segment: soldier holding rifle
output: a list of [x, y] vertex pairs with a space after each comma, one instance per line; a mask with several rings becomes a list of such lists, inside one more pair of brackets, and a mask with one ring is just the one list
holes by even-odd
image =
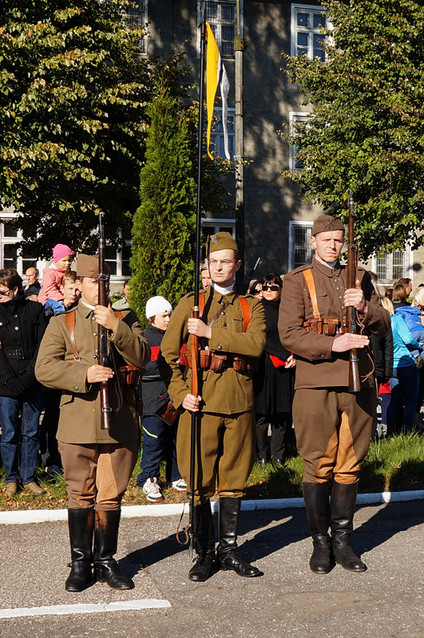
[[[265, 341], [265, 319], [262, 304], [252, 296], [238, 297], [234, 289], [234, 278], [241, 265], [236, 242], [228, 232], [220, 232], [210, 238], [207, 261], [212, 283], [206, 292], [200, 296], [199, 318], [190, 318], [193, 305], [193, 293], [184, 297], [172, 314], [168, 329], [162, 341], [162, 353], [171, 376], [168, 392], [176, 408], [182, 408], [177, 437], [177, 460], [182, 477], [190, 484], [191, 413], [199, 413], [199, 425], [195, 451], [194, 499], [195, 507], [193, 538], [197, 558], [188, 576], [192, 581], [203, 582], [211, 576], [216, 566], [224, 570], [234, 570], [239, 576], [252, 577], [262, 575], [259, 570], [241, 558], [237, 551], [237, 537], [240, 506], [245, 484], [255, 459], [255, 431], [253, 391], [251, 367], [262, 352]], [[191, 394], [190, 373], [186, 379], [179, 366], [180, 349], [184, 343], [190, 348], [190, 335], [198, 337], [201, 346], [198, 396]], [[216, 553], [210, 501], [217, 488], [219, 496], [218, 544]]]
[[[71, 592], [81, 591], [93, 582], [93, 562], [97, 580], [107, 582], [113, 589], [129, 589], [133, 584], [120, 570], [113, 556], [116, 552], [120, 517], [120, 503], [138, 456], [139, 438], [135, 385], [140, 381], [140, 368], [149, 359], [150, 349], [144, 338], [136, 316], [131, 310], [115, 314], [109, 304], [99, 305], [99, 285], [107, 285], [104, 278], [99, 282], [99, 257], [80, 254], [77, 260], [77, 275], [81, 282], [82, 296], [76, 309], [52, 318], [40, 347], [36, 365], [36, 375], [39, 381], [49, 388], [62, 389], [60, 417], [57, 435], [68, 493], [68, 521], [71, 547], [72, 569], [64, 587]], [[108, 365], [99, 365], [98, 334], [100, 326], [107, 330]], [[101, 403], [100, 387], [107, 382], [108, 405]]]
[[[336, 562], [349, 571], [364, 572], [367, 567], [354, 553], [350, 545], [360, 466], [368, 450], [376, 414], [376, 392], [371, 355], [368, 350], [369, 334], [384, 336], [390, 327], [390, 318], [375, 292], [368, 272], [359, 267], [353, 277], [354, 287], [348, 287], [347, 267], [340, 265], [339, 257], [344, 245], [345, 228], [341, 220], [328, 215], [322, 215], [314, 223], [311, 241], [315, 254], [311, 264], [299, 267], [285, 276], [279, 316], [280, 338], [285, 347], [294, 354], [297, 361], [296, 374], [296, 390], [293, 405], [293, 416], [298, 448], [304, 462], [304, 500], [314, 547], [310, 563], [311, 570], [319, 574], [328, 573]], [[354, 307], [357, 320], [355, 327], [346, 322], [346, 309]], [[360, 379], [357, 388], [350, 386], [352, 376]], [[357, 361], [360, 375], [349, 373]], [[329, 501], [329, 487], [332, 479], [331, 507]], [[356, 264], [349, 264], [349, 268], [356, 268]]]

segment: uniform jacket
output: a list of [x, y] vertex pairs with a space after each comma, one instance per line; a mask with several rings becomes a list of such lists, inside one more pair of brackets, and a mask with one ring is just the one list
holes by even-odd
[[157, 362], [161, 343], [165, 332], [154, 326], [149, 324], [144, 333], [145, 338], [149, 344], [151, 349], [151, 360], [146, 364], [141, 386], [143, 406], [143, 415], [153, 415], [159, 413], [169, 402], [170, 398], [163, 381], [160, 375]]
[[[338, 263], [333, 269], [321, 263], [314, 257], [311, 265], [302, 266], [285, 275], [279, 313], [279, 330], [282, 343], [289, 350], [294, 353], [297, 361], [296, 370], [296, 388], [348, 387], [349, 383], [349, 353], [334, 353], [331, 349], [335, 337], [309, 332], [303, 327], [303, 322], [313, 318], [313, 311], [309, 291], [303, 273], [308, 268], [312, 268], [316, 289], [318, 307], [322, 317], [337, 318], [342, 321], [346, 312], [343, 299], [346, 286], [346, 268]], [[380, 300], [372, 285], [369, 273], [359, 267], [357, 274], [361, 287], [368, 302], [368, 310], [366, 315], [358, 315], [363, 324], [365, 334], [386, 335], [390, 327], [390, 315], [381, 305]], [[370, 387], [374, 384], [372, 375], [365, 380], [365, 375], [372, 369], [370, 357], [363, 349], [358, 349], [360, 374], [363, 379], [363, 385]]]
[[0, 396], [18, 396], [19, 392], [14, 391], [6, 382], [17, 377], [26, 390], [36, 381], [34, 371], [35, 363], [39, 346], [47, 325], [43, 307], [40, 303], [26, 300], [22, 293], [10, 301], [0, 304], [0, 340], [1, 344], [0, 355]]
[[[223, 354], [228, 353], [260, 358], [265, 342], [265, 315], [261, 302], [250, 295], [246, 296], [251, 309], [251, 320], [245, 333], [243, 330], [243, 317], [240, 304], [235, 297], [234, 291], [224, 296], [218, 292], [211, 286], [205, 294], [205, 321], [211, 320], [222, 306], [229, 300], [229, 305], [224, 312], [212, 326], [212, 336], [208, 343], [209, 350]], [[232, 367], [218, 373], [208, 370], [202, 371], [202, 381], [199, 393], [203, 398], [203, 412], [229, 415], [253, 410], [253, 393], [252, 376], [250, 372], [242, 373], [236, 372]], [[190, 294], [182, 298], [171, 316], [170, 322], [162, 342], [161, 351], [168, 367], [171, 378], [168, 391], [175, 407], [180, 407], [185, 396], [191, 392], [190, 384], [191, 378], [190, 371], [186, 381], [178, 364], [181, 345], [187, 342], [190, 349], [190, 341], [187, 329], [187, 321], [192, 312], [194, 295]], [[168, 372], [166, 367], [160, 370], [165, 379]]]
[[[61, 442], [81, 444], [129, 442], [138, 438], [138, 425], [135, 406], [126, 395], [120, 414], [112, 416], [110, 430], [101, 430], [100, 425], [101, 421], [99, 384], [87, 384], [86, 377], [88, 368], [96, 362], [97, 354], [97, 334], [98, 324], [94, 321], [92, 310], [80, 301], [75, 311], [75, 340], [80, 358], [79, 362], [75, 361], [74, 354], [66, 321], [66, 313], [52, 317], [41, 344], [36, 365], [36, 376], [41, 383], [49, 388], [62, 389], [60, 417], [57, 436]], [[142, 367], [149, 358], [150, 350], [134, 313], [130, 313], [134, 321], [129, 321], [126, 316], [119, 322], [117, 330], [109, 338], [119, 359], [120, 355], [126, 363]], [[112, 408], [116, 402], [113, 384], [109, 383], [109, 395]]]

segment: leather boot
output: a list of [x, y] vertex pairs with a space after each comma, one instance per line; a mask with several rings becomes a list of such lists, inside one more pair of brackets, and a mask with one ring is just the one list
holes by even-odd
[[71, 572], [66, 581], [65, 586], [66, 591], [75, 592], [81, 592], [94, 582], [92, 566], [93, 558], [93, 549], [94, 513], [93, 509], [77, 509], [68, 509], [68, 524], [71, 549]]
[[332, 552], [331, 540], [328, 531], [330, 520], [330, 513], [328, 483], [303, 483], [303, 489], [304, 501], [314, 547], [312, 555], [310, 559], [310, 567], [311, 571], [317, 574], [328, 574], [334, 566], [334, 560]]
[[350, 544], [350, 537], [353, 531], [353, 517], [355, 509], [358, 485], [358, 481], [350, 485], [345, 485], [334, 482], [332, 487], [331, 508], [331, 519], [330, 524], [332, 532], [332, 544], [335, 561], [347, 570], [358, 573], [363, 572], [367, 569], [366, 565], [356, 556]]
[[197, 556], [193, 565], [189, 572], [189, 579], [196, 582], [204, 582], [212, 575], [215, 570], [216, 564], [215, 544], [214, 535], [212, 514], [209, 500], [195, 507], [194, 516], [194, 523], [196, 532], [195, 537], [195, 549]]
[[94, 566], [97, 582], [106, 582], [111, 588], [119, 590], [132, 589], [134, 585], [131, 580], [121, 573], [118, 563], [113, 557], [116, 553], [121, 510], [115, 510], [111, 511], [96, 511], [95, 520]]
[[231, 570], [244, 577], [255, 577], [263, 575], [261, 571], [244, 560], [237, 554], [237, 540], [238, 522], [241, 503], [241, 499], [233, 497], [222, 497], [219, 502], [219, 519], [218, 523], [219, 531], [219, 542], [217, 550], [217, 561], [221, 570]]

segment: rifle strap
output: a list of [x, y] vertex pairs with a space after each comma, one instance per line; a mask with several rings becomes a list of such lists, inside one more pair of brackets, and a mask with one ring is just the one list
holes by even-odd
[[[249, 304], [246, 298], [242, 297], [236, 297], [240, 304], [243, 318], [243, 332], [247, 332], [246, 331], [251, 319], [251, 309]], [[207, 324], [210, 328], [212, 326], [230, 304], [230, 302], [226, 302], [221, 308]], [[205, 304], [205, 293], [200, 291], [199, 296], [199, 315], [201, 318], [204, 312]]]
[[315, 319], [320, 319], [320, 314], [318, 306], [316, 291], [315, 283], [312, 270], [310, 268], [302, 272], [308, 288], [311, 300], [313, 315]]

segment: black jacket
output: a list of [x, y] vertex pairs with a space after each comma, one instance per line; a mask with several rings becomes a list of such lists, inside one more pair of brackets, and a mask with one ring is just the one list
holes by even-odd
[[24, 294], [20, 294], [11, 301], [0, 303], [0, 396], [18, 397], [36, 381], [34, 373], [35, 363], [39, 346], [47, 324], [42, 304], [24, 299]]
[[164, 383], [161, 378], [158, 368], [157, 361], [164, 332], [150, 324], [149, 324], [144, 333], [144, 336], [148, 342], [151, 348], [151, 359], [145, 367], [145, 372], [143, 376], [141, 385], [143, 406], [143, 415], [146, 416], [160, 413], [168, 403], [170, 399]]

